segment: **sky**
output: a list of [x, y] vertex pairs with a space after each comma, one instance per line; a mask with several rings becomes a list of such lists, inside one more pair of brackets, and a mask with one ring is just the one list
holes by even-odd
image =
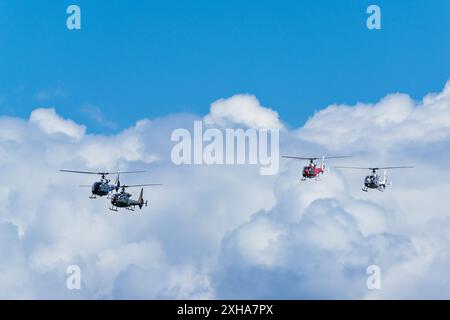
[[[446, 299], [450, 299], [450, 218], [447, 202], [450, 177], [448, 166], [450, 140], [449, 5], [447, 1], [409, 1], [408, 5], [378, 0], [382, 13], [382, 30], [370, 31], [365, 27], [367, 1], [236, 2], [159, 2], [79, 1], [82, 13], [82, 30], [69, 32], [65, 26], [67, 1], [0, 1], [0, 112], [0, 299]], [[181, 127], [193, 133], [194, 120], [217, 130], [278, 128], [280, 153], [301, 156], [347, 154], [353, 158], [329, 160], [329, 169], [319, 180], [299, 181], [303, 161], [280, 159], [278, 174], [261, 175], [259, 165], [176, 165], [171, 157], [175, 143], [170, 136]], [[163, 183], [158, 187], [143, 190], [149, 205], [141, 210], [112, 212], [107, 198], [89, 200], [90, 190], [78, 186], [94, 183], [96, 177], [61, 173], [58, 169], [117, 170], [146, 170], [145, 174], [120, 176], [123, 183]], [[388, 171], [391, 185], [384, 192], [360, 190], [367, 171], [338, 169], [334, 166], [414, 166], [410, 169]], [[70, 266], [77, 266], [81, 273], [81, 288], [72, 290], [67, 285]], [[380, 268], [380, 287], [373, 291], [367, 285], [369, 265]], [[129, 189], [135, 199], [139, 190]]]
[[382, 9], [382, 30], [376, 31], [366, 29], [366, 9], [370, 1], [178, 1], [127, 1], [126, 6], [120, 1], [75, 1], [81, 8], [82, 30], [69, 31], [66, 27], [66, 7], [74, 1], [19, 1], [0, 1], [0, 110], [2, 114], [27, 118], [33, 109], [39, 107], [54, 107], [61, 115], [89, 125], [89, 133], [116, 133], [145, 117], [153, 118], [173, 113], [207, 114], [211, 103], [220, 97], [226, 98], [238, 93], [253, 93], [267, 106], [276, 108], [282, 118], [292, 127], [299, 127], [321, 106], [337, 103], [373, 102], [389, 92], [406, 92], [416, 99], [440, 88], [447, 79], [450, 69], [447, 58], [450, 54], [448, 13], [450, 4], [445, 0], [399, 2], [395, 1], [376, 1]]

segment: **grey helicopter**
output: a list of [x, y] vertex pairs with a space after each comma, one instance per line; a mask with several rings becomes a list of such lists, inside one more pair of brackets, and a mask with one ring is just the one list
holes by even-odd
[[[85, 174], [96, 175], [100, 175], [101, 177], [100, 181], [94, 182], [92, 186], [90, 185], [80, 185], [80, 187], [91, 188], [91, 195], [88, 197], [91, 199], [96, 199], [97, 195], [99, 197], [108, 196], [114, 191], [118, 192], [121, 186], [120, 183], [120, 174], [143, 173], [146, 171], [127, 171], [123, 172], [119, 171], [115, 172], [95, 172], [87, 171], [65, 170], [60, 170], [60, 172], [72, 173]], [[110, 184], [111, 180], [106, 178], [106, 175], [117, 174], [117, 178], [116, 179], [115, 184]]]
[[[371, 170], [371, 173], [365, 177], [364, 182], [364, 186], [361, 191], [368, 192], [368, 189], [376, 189], [382, 192], [386, 189], [386, 186], [392, 186], [392, 181], [388, 181], [387, 170], [395, 169], [399, 169], [414, 168], [411, 166], [377, 167], [339, 167], [335, 167], [333, 168], [352, 169], [358, 169]], [[384, 170], [384, 175], [377, 174], [377, 170]]]
[[110, 196], [112, 206], [109, 209], [112, 211], [118, 211], [118, 208], [124, 208], [131, 211], [134, 211], [137, 205], [141, 210], [144, 206], [147, 207], [147, 201], [143, 199], [143, 188], [141, 188], [140, 194], [138, 200], [133, 200], [131, 194], [125, 191], [126, 188], [135, 187], [155, 186], [159, 186], [163, 184], [143, 184], [139, 185], [121, 185], [121, 191], [115, 193]]

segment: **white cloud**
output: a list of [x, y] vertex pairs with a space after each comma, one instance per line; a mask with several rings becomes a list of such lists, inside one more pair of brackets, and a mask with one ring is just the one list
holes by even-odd
[[246, 126], [254, 128], [282, 128], [283, 126], [278, 117], [278, 113], [271, 109], [261, 106], [256, 97], [252, 95], [242, 94], [238, 94], [229, 98], [217, 100], [211, 104], [210, 113], [205, 118], [205, 122], [208, 124], [213, 124], [223, 126], [234, 124]]
[[[0, 272], [0, 298], [359, 298], [450, 298], [449, 279], [446, 270], [450, 262], [450, 220], [445, 202], [450, 174], [446, 164], [450, 142], [449, 104], [450, 84], [442, 92], [428, 95], [420, 102], [415, 102], [406, 95], [392, 93], [377, 103], [352, 106], [331, 106], [317, 113], [304, 127], [297, 130], [283, 130], [280, 147], [288, 153], [311, 154], [351, 153], [355, 158], [338, 160], [328, 164], [379, 165], [413, 164], [417, 169], [390, 172], [395, 184], [384, 193], [360, 191], [364, 171], [346, 171], [334, 169], [320, 181], [299, 182], [299, 170], [304, 163], [283, 159], [279, 176], [260, 176], [258, 168], [253, 166], [174, 166], [170, 160], [170, 134], [174, 128], [190, 128], [197, 117], [189, 115], [173, 115], [155, 120], [141, 120], [134, 126], [114, 135], [86, 135], [84, 126], [63, 118], [52, 109], [35, 109], [28, 121], [16, 118], [0, 117], [0, 168], [2, 172], [0, 191]], [[149, 201], [149, 207], [137, 212], [110, 213], [106, 199], [88, 200], [89, 191], [76, 186], [93, 182], [93, 177], [59, 173], [58, 169], [114, 170], [147, 169], [148, 174], [122, 177], [125, 183], [163, 182], [163, 187], [146, 189], [144, 195]], [[214, 103], [205, 121], [218, 126], [274, 127], [282, 125], [276, 113], [263, 107], [253, 96], [239, 95]], [[366, 269], [369, 264], [378, 264], [382, 271], [382, 291], [371, 292], [366, 289]], [[82, 291], [66, 290], [66, 267], [73, 264], [79, 265], [82, 272]]]
[[[232, 168], [218, 167], [179, 167], [172, 165], [169, 158], [171, 145], [170, 134], [175, 127], [190, 127], [194, 118], [187, 116], [172, 116], [155, 121], [141, 120], [133, 127], [111, 136], [84, 134], [83, 126], [62, 118], [53, 110], [39, 110], [33, 112], [29, 122], [12, 118], [0, 118], [0, 167], [5, 171], [2, 175], [3, 183], [0, 189], [0, 223], [11, 224], [13, 237], [3, 242], [7, 248], [11, 247], [16, 258], [0, 262], [0, 268], [6, 277], [0, 279], [1, 297], [52, 298], [68, 298], [185, 297], [212, 298], [214, 294], [209, 281], [211, 265], [219, 251], [223, 234], [236, 227], [256, 211], [274, 205], [270, 187], [273, 180], [259, 176], [257, 168], [237, 167]], [[76, 187], [94, 181], [95, 177], [64, 174], [57, 169], [116, 170], [119, 166], [122, 170], [133, 169], [147, 169], [147, 175], [130, 175], [121, 177], [124, 183], [162, 182], [164, 187], [145, 190], [144, 196], [149, 200], [149, 207], [138, 213], [111, 214], [107, 199], [88, 200], [89, 190]], [[72, 264], [80, 265], [82, 273], [82, 290], [78, 292], [66, 290], [66, 267]], [[210, 182], [213, 176], [219, 197], [210, 195], [215, 186]], [[243, 195], [248, 199], [245, 203], [239, 203]], [[252, 185], [256, 181], [260, 185], [256, 188]], [[134, 286], [126, 287], [129, 280]], [[147, 281], [141, 280], [145, 273]], [[147, 166], [157, 160], [154, 166]], [[247, 181], [241, 182], [241, 176]]]
[[30, 118], [31, 123], [35, 124], [45, 132], [49, 134], [61, 133], [76, 139], [80, 139], [84, 135], [86, 128], [83, 126], [77, 124], [73, 121], [64, 119], [58, 115], [54, 109], [37, 109], [32, 112]]
[[326, 145], [331, 149], [338, 150], [344, 148], [356, 149], [362, 144], [375, 148], [390, 150], [395, 147], [410, 143], [421, 144], [435, 143], [447, 139], [450, 135], [450, 80], [441, 93], [428, 95], [420, 102], [413, 101], [407, 94], [392, 94], [388, 95], [375, 104], [365, 104], [359, 103], [355, 106], [339, 105], [332, 105], [316, 113], [298, 132], [299, 137], [305, 140]]

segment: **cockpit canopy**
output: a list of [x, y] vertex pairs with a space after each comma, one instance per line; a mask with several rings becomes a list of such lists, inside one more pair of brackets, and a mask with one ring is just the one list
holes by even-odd
[[99, 192], [102, 184], [101, 182], [95, 182], [92, 187], [92, 192], [94, 193]]

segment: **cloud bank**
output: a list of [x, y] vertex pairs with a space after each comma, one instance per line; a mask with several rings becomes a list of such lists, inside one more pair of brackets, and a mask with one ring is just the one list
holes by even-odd
[[[35, 109], [27, 120], [0, 116], [0, 165], [2, 181], [0, 194], [0, 298], [125, 299], [210, 298], [368, 299], [391, 298], [450, 298], [450, 277], [446, 271], [450, 263], [450, 215], [445, 201], [449, 188], [450, 174], [444, 160], [449, 156], [450, 134], [450, 81], [441, 92], [429, 94], [420, 101], [414, 101], [407, 94], [392, 93], [372, 104], [333, 105], [320, 110], [301, 128], [287, 129], [275, 111], [262, 106], [255, 96], [239, 95], [213, 102], [210, 113], [202, 117], [195, 115], [169, 115], [162, 118], [141, 120], [134, 126], [114, 135], [89, 135], [86, 127], [58, 115], [55, 109]], [[395, 184], [384, 193], [360, 191], [365, 172], [346, 172], [334, 169], [320, 181], [299, 182], [302, 162], [282, 160], [280, 175], [260, 176], [258, 166], [175, 166], [170, 160], [171, 147], [170, 134], [176, 128], [192, 128], [192, 121], [203, 119], [209, 126], [226, 127], [281, 128], [280, 139], [282, 153], [305, 155], [349, 153], [355, 157], [331, 164], [350, 164], [368, 166], [411, 164], [417, 169], [389, 172]], [[122, 177], [128, 183], [163, 183], [164, 187], [144, 190], [150, 206], [139, 212], [110, 213], [106, 199], [88, 200], [89, 191], [76, 186], [93, 182], [92, 177], [58, 173], [60, 168], [93, 170], [148, 169], [147, 175]], [[82, 274], [82, 290], [68, 290], [66, 268], [74, 264], [80, 266]], [[366, 268], [373, 264], [378, 265], [382, 271], [381, 290], [368, 291]]]

